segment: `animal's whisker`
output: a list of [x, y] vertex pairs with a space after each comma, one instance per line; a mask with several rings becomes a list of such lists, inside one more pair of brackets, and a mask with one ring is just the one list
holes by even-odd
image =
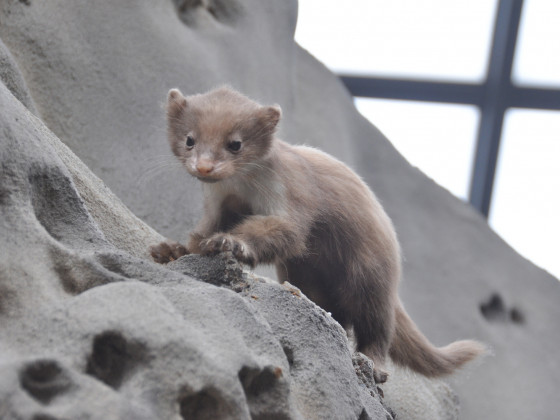
[[139, 176], [137, 182], [136, 181], [137, 186], [143, 185], [155, 178], [162, 175], [165, 173], [179, 172], [176, 170], [182, 168], [182, 164], [177, 161], [167, 161], [153, 162], [151, 166]]
[[255, 162], [243, 162], [242, 165], [243, 168], [248, 170], [248, 171], [252, 169], [257, 170], [262, 170], [267, 171], [271, 174], [277, 176], [278, 176], [277, 172], [272, 168], [268, 166]]

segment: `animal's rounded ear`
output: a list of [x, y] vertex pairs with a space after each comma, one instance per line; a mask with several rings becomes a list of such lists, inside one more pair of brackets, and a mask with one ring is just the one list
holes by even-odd
[[177, 109], [185, 109], [187, 106], [187, 100], [182, 94], [179, 89], [173, 88], [168, 93], [168, 110]]
[[279, 105], [269, 106], [264, 108], [262, 112], [262, 119], [266, 126], [271, 130], [275, 129], [281, 119], [282, 113], [281, 109]]

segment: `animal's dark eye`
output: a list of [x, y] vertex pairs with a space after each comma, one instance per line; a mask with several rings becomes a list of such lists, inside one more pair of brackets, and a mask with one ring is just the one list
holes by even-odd
[[189, 150], [190, 149], [195, 146], [195, 141], [193, 137], [189, 135], [186, 140], [186, 146]]
[[242, 143], [241, 141], [235, 140], [234, 141], [230, 141], [227, 146], [230, 151], [233, 152], [237, 152], [241, 149]]

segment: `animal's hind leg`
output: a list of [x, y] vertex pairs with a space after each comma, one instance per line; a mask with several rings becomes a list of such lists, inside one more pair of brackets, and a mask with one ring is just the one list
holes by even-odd
[[372, 359], [374, 363], [374, 375], [377, 382], [380, 383], [385, 382], [387, 378], [387, 374], [384, 370], [385, 360], [388, 354], [395, 328], [395, 311], [391, 296], [380, 296], [379, 290], [375, 290], [375, 292], [356, 294], [352, 300], [355, 304], [345, 306], [351, 309], [348, 317], [353, 325], [357, 344], [357, 349]]
[[332, 298], [330, 288], [326, 283], [325, 276], [320, 272], [312, 267], [312, 265], [303, 260], [289, 260], [283, 262], [277, 263], [276, 268], [278, 278], [281, 283], [288, 281], [292, 284], [297, 287], [311, 300], [316, 304], [328, 312], [334, 312], [335, 303]]
[[[374, 378], [377, 383], [382, 383], [386, 381], [388, 376], [384, 367], [390, 344], [389, 331], [382, 326], [376, 325], [372, 326], [370, 323], [362, 319], [355, 320], [353, 324], [355, 337], [357, 342], [357, 350], [364, 354], [373, 360], [374, 364]], [[363, 317], [367, 317], [366, 313]]]

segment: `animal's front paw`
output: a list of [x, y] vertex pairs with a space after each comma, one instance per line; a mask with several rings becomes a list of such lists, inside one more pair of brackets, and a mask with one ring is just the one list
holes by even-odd
[[252, 250], [247, 243], [229, 234], [217, 234], [207, 239], [200, 242], [200, 248], [203, 255], [214, 255], [218, 253], [230, 251], [237, 260], [254, 267], [256, 263], [256, 258]]
[[188, 250], [182, 245], [177, 242], [173, 241], [167, 241], [150, 247], [150, 253], [155, 262], [162, 263], [167, 263], [175, 260], [181, 257], [181, 256], [189, 254]]
[[373, 369], [373, 374], [374, 380], [376, 384], [382, 384], [386, 382], [389, 376], [388, 373], [380, 369], [376, 368]]

